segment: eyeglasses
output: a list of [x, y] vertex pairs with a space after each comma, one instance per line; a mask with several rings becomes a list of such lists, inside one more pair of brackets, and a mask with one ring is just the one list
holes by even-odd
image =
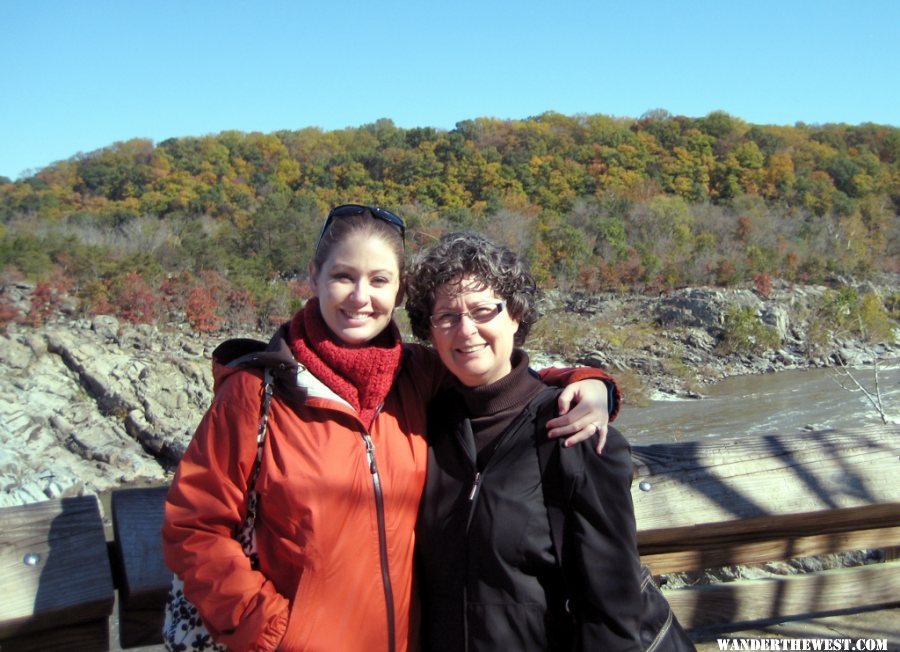
[[489, 322], [505, 310], [505, 302], [498, 302], [500, 303], [480, 305], [475, 307], [468, 311], [459, 313], [445, 312], [438, 313], [430, 316], [430, 323], [434, 328], [444, 330], [450, 330], [459, 324], [463, 316], [467, 316], [472, 321], [477, 324], [483, 324]]
[[374, 218], [379, 219], [395, 227], [400, 231], [401, 236], [405, 241], [405, 233], [406, 225], [402, 218], [388, 210], [375, 206], [370, 206], [354, 204], [344, 204], [331, 209], [325, 221], [316, 244], [316, 251], [318, 251], [319, 246], [325, 234], [335, 219], [357, 216], [369, 212]]

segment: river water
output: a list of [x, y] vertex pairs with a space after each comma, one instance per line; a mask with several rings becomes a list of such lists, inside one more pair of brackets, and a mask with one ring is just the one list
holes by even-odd
[[[786, 370], [770, 374], [733, 377], [702, 389], [705, 398], [653, 401], [647, 408], [624, 405], [614, 425], [634, 444], [700, 440], [705, 438], [790, 433], [809, 427], [817, 429], [855, 427], [868, 424], [881, 424], [880, 417], [861, 392], [844, 389], [834, 380], [839, 377], [846, 386], [853, 386], [847, 377], [840, 378], [838, 369]], [[900, 421], [900, 365], [885, 368], [879, 367], [879, 384], [888, 419], [894, 422]], [[852, 369], [854, 375], [869, 391], [874, 393], [874, 375], [871, 367]]]

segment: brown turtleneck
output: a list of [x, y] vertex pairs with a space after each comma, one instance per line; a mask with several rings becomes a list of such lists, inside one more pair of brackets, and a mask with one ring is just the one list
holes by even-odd
[[490, 444], [496, 440], [522, 411], [541, 391], [545, 386], [528, 367], [529, 358], [526, 352], [520, 349], [514, 349], [512, 356], [512, 371], [498, 381], [482, 386], [468, 387], [456, 382], [456, 389], [464, 400], [474, 436], [476, 449], [479, 455], [479, 466], [483, 465], [492, 448]]

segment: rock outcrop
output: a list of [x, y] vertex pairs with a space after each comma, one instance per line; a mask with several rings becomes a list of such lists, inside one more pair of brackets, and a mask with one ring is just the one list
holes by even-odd
[[[658, 328], [651, 341], [630, 346], [595, 337], [587, 330], [571, 362], [634, 372], [650, 392], [669, 395], [697, 396], [697, 386], [736, 375], [767, 373], [789, 369], [834, 366], [841, 361], [848, 366], [869, 365], [876, 359], [895, 359], [900, 351], [896, 344], [884, 343], [876, 345], [850, 338], [835, 340], [819, 352], [812, 352], [808, 338], [809, 320], [827, 290], [822, 285], [777, 288], [764, 298], [748, 289], [686, 288], [652, 298], [644, 296], [615, 294], [556, 296], [550, 298], [548, 306], [563, 306], [566, 312], [609, 321], [628, 339], [628, 330], [639, 331], [652, 322]], [[753, 316], [776, 333], [780, 347], [757, 354], [724, 354], [717, 348], [725, 332], [727, 312], [734, 307], [748, 309]], [[673, 372], [672, 363], [689, 368], [688, 378]], [[896, 285], [882, 291], [897, 291]]]
[[210, 351], [205, 342], [183, 334], [165, 333], [149, 326], [123, 327], [112, 317], [102, 316], [90, 321], [55, 322], [40, 329], [17, 327], [0, 340], [0, 505], [21, 504], [53, 497], [100, 492], [123, 484], [162, 482], [180, 457], [211, 395]]

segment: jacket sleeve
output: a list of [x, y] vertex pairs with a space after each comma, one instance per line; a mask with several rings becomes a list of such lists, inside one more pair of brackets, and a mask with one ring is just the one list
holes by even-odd
[[614, 378], [603, 370], [592, 367], [583, 367], [565, 368], [549, 367], [538, 371], [540, 378], [545, 384], [558, 387], [564, 387], [579, 381], [590, 379], [602, 380], [606, 385], [608, 392], [609, 419], [610, 423], [617, 417], [622, 399], [620, 391]]
[[256, 436], [261, 405], [262, 385], [258, 373], [238, 372], [225, 381], [200, 424], [180, 463], [166, 500], [162, 534], [165, 563], [183, 580], [185, 595], [196, 607], [215, 640], [233, 649], [252, 650], [274, 650], [282, 639], [288, 623], [289, 602], [262, 573], [253, 570], [239, 543], [231, 536], [245, 518], [247, 485], [256, 455]]
[[[588, 444], [561, 451], [564, 457], [573, 453], [579, 457], [579, 477], [574, 478], [574, 490], [567, 519], [567, 580], [579, 619], [579, 649], [588, 650], [604, 649], [620, 651], [640, 649], [639, 638], [641, 606], [640, 581], [640, 561], [637, 548], [636, 526], [630, 488], [632, 477], [630, 446], [620, 432], [611, 427], [603, 456], [595, 455]], [[564, 473], [571, 473], [565, 468], [572, 465], [564, 463]]]

